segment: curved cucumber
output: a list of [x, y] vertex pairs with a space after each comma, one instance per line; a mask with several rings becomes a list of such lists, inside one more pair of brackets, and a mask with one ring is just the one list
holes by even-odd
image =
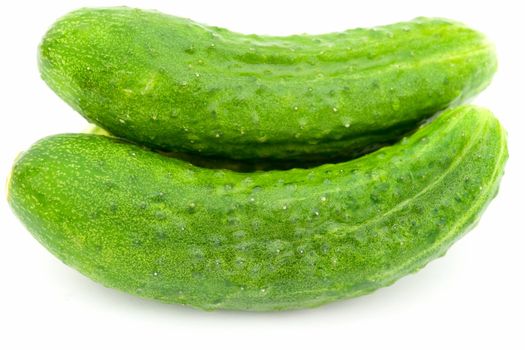
[[199, 168], [182, 161], [165, 157], [113, 138], [96, 135], [74, 134], [53, 136], [39, 141], [16, 162], [9, 184], [9, 201], [15, 212], [37, 239], [62, 261], [104, 285], [145, 297], [207, 309], [275, 310], [316, 306], [334, 300], [361, 295], [390, 284], [407, 273], [414, 272], [445, 252], [450, 245], [477, 222], [483, 210], [496, 193], [507, 155], [505, 131], [489, 111], [465, 105], [447, 112], [399, 143], [352, 161], [309, 169], [261, 172], [249, 174]]
[[156, 149], [188, 152], [235, 159], [321, 159], [356, 156], [398, 139], [424, 119], [454, 103], [474, 95], [488, 84], [496, 68], [496, 59], [493, 47], [483, 35], [458, 23], [447, 20], [422, 18], [407, 22], [369, 29], [358, 29], [322, 35], [296, 35], [285, 37], [244, 35], [159, 13], [126, 8], [80, 9], [67, 15], [54, 24], [42, 41], [39, 53], [41, 76], [53, 90], [87, 119], [115, 135]]

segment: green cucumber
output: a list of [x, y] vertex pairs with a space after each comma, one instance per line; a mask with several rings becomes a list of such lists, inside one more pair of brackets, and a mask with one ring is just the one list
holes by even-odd
[[55, 92], [87, 119], [117, 136], [151, 148], [235, 159], [258, 159], [263, 158], [312, 160], [354, 157], [396, 140], [433, 114], [474, 95], [488, 85], [497, 65], [494, 48], [482, 34], [451, 20], [419, 18], [412, 21], [369, 29], [357, 29], [321, 35], [295, 35], [284, 37], [244, 35], [156, 12], [125, 8], [79, 9], [57, 21], [44, 37], [39, 50], [39, 63], [42, 77]]
[[397, 144], [351, 161], [308, 169], [244, 173], [202, 168], [149, 151], [116, 138], [97, 135], [69, 134], [48, 137], [38, 142], [16, 161], [8, 186], [8, 200], [17, 215], [39, 241], [61, 260], [96, 281], [139, 296], [206, 309], [276, 310], [312, 307], [335, 300], [361, 295], [390, 284], [404, 275], [418, 270], [431, 260], [444, 254], [448, 247], [476, 223], [485, 207], [496, 194], [507, 156], [505, 131], [490, 111], [478, 107], [464, 106], [448, 111]]

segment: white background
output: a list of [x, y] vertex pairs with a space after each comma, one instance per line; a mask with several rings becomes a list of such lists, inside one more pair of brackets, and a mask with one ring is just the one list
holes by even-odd
[[139, 348], [181, 348], [208, 347], [214, 349], [328, 348], [453, 349], [457, 348], [498, 349], [525, 349], [525, 207], [524, 203], [525, 73], [523, 10], [518, 7], [520, 1], [370, 1], [238, 1], [43, 1], [19, 1], [3, 1], [0, 10], [0, 177], [5, 180], [16, 154], [40, 138], [55, 133], [83, 131], [88, 124], [50, 91], [40, 79], [36, 63], [36, 47], [47, 28], [60, 16], [77, 7], [123, 5], [153, 9], [242, 32], [265, 34], [319, 33], [343, 30], [358, 26], [371, 26], [411, 19], [420, 15], [447, 17], [463, 21], [487, 34], [496, 44], [499, 56], [499, 70], [491, 86], [475, 99], [475, 103], [491, 108], [508, 130], [510, 157], [498, 197], [493, 201], [477, 227], [453, 247], [444, 258], [436, 260], [416, 274], [405, 277], [392, 286], [360, 298], [334, 303], [317, 309], [278, 313], [206, 312], [139, 299], [98, 285], [64, 265], [39, 245], [12, 214], [6, 203], [4, 192], [0, 204], [0, 349]]

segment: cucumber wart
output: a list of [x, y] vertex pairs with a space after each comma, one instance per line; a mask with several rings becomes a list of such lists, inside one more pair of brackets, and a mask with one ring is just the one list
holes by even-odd
[[156, 12], [125, 8], [75, 10], [55, 23], [43, 39], [39, 51], [41, 76], [54, 91], [87, 119], [115, 135], [154, 149], [183, 152], [237, 159], [276, 159], [315, 160], [357, 156], [396, 140], [433, 114], [476, 94], [488, 84], [496, 68], [496, 57], [493, 47], [482, 34], [456, 22], [443, 19], [419, 18], [415, 20], [371, 29], [357, 29], [322, 35], [295, 35], [284, 37], [244, 35]]
[[316, 168], [246, 173], [200, 168], [177, 159], [169, 158], [115, 138], [97, 135], [71, 134], [52, 136], [38, 142], [17, 160], [10, 179], [8, 199], [15, 212], [36, 238], [56, 256], [89, 277], [106, 285], [140, 296], [207, 309], [277, 310], [311, 307], [335, 300], [360, 295], [390, 284], [405, 274], [415, 271], [445, 252], [449, 246], [477, 222], [483, 210], [496, 193], [507, 156], [506, 135], [500, 124], [488, 110], [465, 105], [448, 111], [397, 144], [348, 162], [320, 166]]

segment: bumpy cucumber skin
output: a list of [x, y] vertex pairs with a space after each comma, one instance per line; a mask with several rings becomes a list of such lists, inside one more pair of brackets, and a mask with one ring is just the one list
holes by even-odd
[[390, 284], [405, 274], [418, 270], [431, 260], [444, 254], [451, 244], [476, 223], [487, 204], [495, 196], [507, 156], [506, 134], [491, 112], [476, 107], [464, 106], [446, 112], [398, 144], [349, 162], [324, 165], [317, 168], [262, 172], [248, 174], [201, 168], [145, 150], [117, 139], [96, 135], [74, 134], [53, 136], [39, 141], [16, 162], [10, 179], [8, 199], [16, 214], [39, 241], [61, 260], [98, 282], [139, 296], [206, 309], [276, 310], [312, 307], [343, 298], [358, 296]]
[[[175, 152], [166, 152], [158, 151], [163, 155], [180, 159], [190, 163], [199, 167], [203, 167], [213, 169], [227, 169], [242, 172], [248, 172], [274, 170], [285, 170], [295, 168], [309, 168], [323, 164], [319, 161], [280, 160], [269, 159], [249, 160], [238, 160], [222, 158], [201, 156], [201, 155], [191, 153]], [[112, 137], [116, 137], [106, 130], [101, 128], [98, 126], [92, 126], [85, 131], [87, 134], [103, 135]]]
[[[166, 152], [158, 151], [163, 155], [180, 159], [190, 163], [199, 167], [203, 167], [213, 169], [227, 169], [239, 172], [248, 172], [274, 170], [285, 170], [295, 168], [309, 168], [323, 164], [319, 161], [280, 160], [269, 159], [249, 160], [239, 160], [201, 156], [197, 154], [177, 152]], [[90, 126], [85, 132], [89, 134], [102, 135], [113, 137], [108, 131], [97, 126]]]
[[125, 8], [83, 9], [68, 14], [53, 25], [40, 44], [39, 61], [42, 77], [53, 90], [87, 119], [115, 135], [152, 148], [236, 159], [324, 159], [356, 156], [398, 139], [434, 113], [476, 94], [487, 85], [496, 69], [495, 50], [483, 35], [458, 23], [443, 19], [420, 18], [412, 21], [369, 29], [355, 29], [339, 33], [277, 37], [237, 34], [221, 28], [205, 26], [188, 20], [154, 12]]

